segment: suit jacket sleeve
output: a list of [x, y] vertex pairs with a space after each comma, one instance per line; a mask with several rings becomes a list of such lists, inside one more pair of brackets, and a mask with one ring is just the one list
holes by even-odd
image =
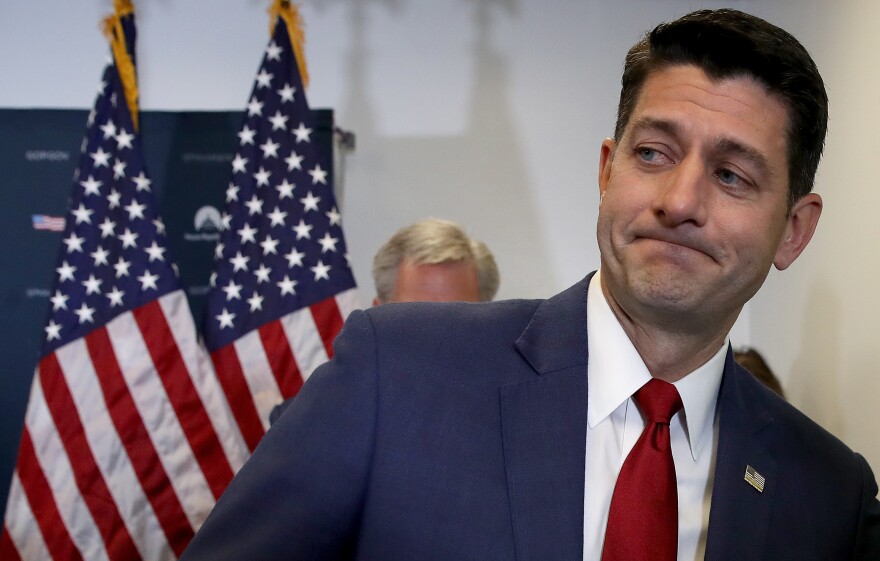
[[368, 475], [374, 435], [377, 393], [376, 382], [376, 361], [370, 322], [362, 312], [354, 312], [335, 342], [335, 359], [316, 370], [284, 413], [267, 433], [250, 459], [231, 483], [181, 559], [185, 561], [262, 560], [281, 559], [317, 561], [352, 557]]

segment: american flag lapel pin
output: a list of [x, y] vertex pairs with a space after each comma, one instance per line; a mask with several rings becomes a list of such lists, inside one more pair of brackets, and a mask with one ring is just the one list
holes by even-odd
[[759, 492], [763, 492], [766, 480], [764, 476], [759, 473], [751, 466], [747, 464], [745, 472], [744, 480], [757, 490]]

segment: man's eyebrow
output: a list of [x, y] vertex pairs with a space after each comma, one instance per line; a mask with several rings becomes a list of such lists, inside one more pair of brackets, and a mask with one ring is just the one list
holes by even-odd
[[773, 172], [766, 157], [759, 151], [752, 147], [730, 138], [723, 137], [715, 140], [713, 148], [719, 153], [732, 153], [744, 158], [753, 164], [762, 175], [772, 176]]
[[680, 126], [676, 123], [672, 121], [643, 116], [638, 118], [632, 122], [631, 131], [646, 130], [655, 130], [674, 136], [678, 136], [680, 131]]

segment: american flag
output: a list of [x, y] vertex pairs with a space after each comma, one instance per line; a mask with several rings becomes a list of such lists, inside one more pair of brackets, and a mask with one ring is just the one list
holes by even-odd
[[[36, 368], [0, 543], [0, 559], [176, 560], [248, 454], [205, 353], [198, 344], [193, 320], [167, 249], [167, 243], [118, 69], [119, 60], [111, 60], [104, 72], [81, 151], [63, 237], [40, 360]], [[112, 35], [116, 54], [133, 49], [134, 21], [130, 11], [117, 12]]]
[[331, 155], [316, 142], [316, 123], [307, 103], [285, 20], [279, 16], [256, 78], [239, 136], [239, 148], [232, 163], [232, 178], [226, 193], [227, 206], [222, 216], [223, 231], [215, 252], [216, 263], [204, 326], [205, 341], [233, 412], [249, 448], [254, 449], [268, 427], [268, 412], [285, 398], [294, 395], [315, 368], [332, 356], [332, 342], [346, 318], [358, 302], [330, 177]]
[[64, 218], [65, 217], [39, 214], [40, 215], [32, 215], [32, 225], [35, 230], [43, 230], [47, 231], [64, 232], [66, 223]]

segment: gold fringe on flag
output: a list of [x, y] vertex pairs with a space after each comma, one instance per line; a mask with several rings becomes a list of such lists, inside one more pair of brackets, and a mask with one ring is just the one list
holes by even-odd
[[103, 25], [103, 30], [109, 41], [114, 58], [116, 67], [123, 85], [126, 100], [136, 133], [139, 129], [138, 118], [138, 99], [139, 95], [135, 68], [127, 49], [122, 22], [123, 17], [133, 14], [134, 10], [131, 0], [114, 0], [115, 13], [104, 20]]
[[309, 78], [304, 53], [304, 47], [305, 39], [302, 20], [298, 10], [295, 5], [288, 0], [275, 0], [269, 11], [271, 19], [270, 28], [270, 34], [274, 33], [274, 27], [279, 16], [283, 19], [287, 27], [288, 34], [292, 44], [295, 58], [304, 88], [308, 86], [308, 82]]

